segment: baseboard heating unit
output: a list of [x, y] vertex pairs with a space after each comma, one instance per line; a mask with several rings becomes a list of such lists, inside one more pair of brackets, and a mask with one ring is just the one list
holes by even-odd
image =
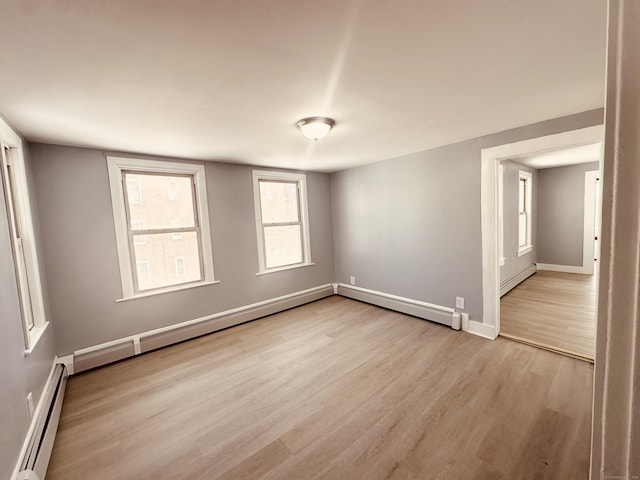
[[524, 268], [523, 270], [500, 284], [500, 297], [504, 296], [507, 293], [528, 278], [537, 272], [536, 264], [531, 264]]
[[35, 413], [36, 419], [32, 424], [26, 443], [26, 449], [20, 463], [16, 480], [44, 480], [56, 436], [68, 375], [65, 365], [61, 364], [56, 364], [53, 369], [52, 374], [42, 394], [42, 398]]
[[408, 298], [340, 283], [337, 286], [336, 294], [349, 298], [403, 313], [439, 323], [449, 326], [456, 330], [460, 330], [461, 326], [461, 318], [460, 313], [451, 308], [432, 304]]

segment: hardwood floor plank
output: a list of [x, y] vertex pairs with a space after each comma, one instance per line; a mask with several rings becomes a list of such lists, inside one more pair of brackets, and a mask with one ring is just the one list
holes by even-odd
[[52, 480], [85, 478], [190, 479], [481, 479], [542, 478], [585, 479], [588, 473], [592, 375], [591, 364], [499, 338], [493, 342], [429, 322], [336, 296], [259, 320], [72, 377], [69, 382], [47, 478]]
[[519, 449], [518, 461], [514, 463], [510, 478], [527, 479], [557, 479], [559, 471], [562, 467], [560, 463], [573, 447], [568, 441], [570, 432], [573, 425], [573, 420], [567, 416], [546, 408], [543, 408], [537, 412], [537, 416], [526, 433], [526, 441]]

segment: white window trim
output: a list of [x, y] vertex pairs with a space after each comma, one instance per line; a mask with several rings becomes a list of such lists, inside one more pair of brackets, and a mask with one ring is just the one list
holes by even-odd
[[523, 247], [518, 246], [517, 257], [520, 257], [533, 251], [532, 234], [532, 206], [533, 184], [532, 179], [533, 177], [531, 173], [523, 170], [519, 170], [518, 182], [523, 179], [526, 180], [525, 207], [527, 215], [526, 228], [526, 243]]
[[[2, 175], [6, 179], [7, 172], [5, 162], [4, 147], [11, 149], [11, 164], [14, 180], [13, 184], [17, 205], [13, 206], [17, 221], [21, 227], [25, 272], [29, 287], [31, 302], [30, 308], [33, 314], [33, 327], [29, 329], [24, 318], [21, 321], [23, 330], [25, 349], [25, 355], [31, 354], [49, 324], [46, 319], [39, 266], [38, 256], [36, 248], [35, 238], [24, 158], [21, 138], [0, 118], [0, 140]], [[19, 251], [15, 239], [11, 238], [14, 245], [14, 251]], [[20, 282], [21, 278], [16, 278], [16, 282]], [[27, 307], [23, 303], [22, 308]]]
[[[107, 160], [118, 255], [121, 278], [123, 299], [145, 297], [219, 282], [214, 280], [213, 260], [206, 188], [205, 169], [204, 165], [143, 159], [107, 156]], [[135, 293], [131, 260], [131, 254], [129, 250], [125, 202], [122, 180], [122, 170], [170, 174], [193, 175], [194, 177], [197, 211], [201, 233], [201, 251], [204, 278], [200, 281], [187, 284], [180, 284], [151, 291]]]
[[[306, 184], [306, 175], [284, 172], [253, 170], [254, 203], [258, 247], [259, 270], [256, 275], [260, 275], [312, 265], [311, 256], [308, 214], [307, 189]], [[300, 215], [302, 240], [303, 248], [302, 255], [303, 257], [302, 262], [290, 265], [282, 266], [271, 268], [266, 268], [264, 237], [263, 227], [261, 215], [261, 204], [259, 184], [259, 180], [270, 181], [278, 181], [297, 182], [300, 202]]]

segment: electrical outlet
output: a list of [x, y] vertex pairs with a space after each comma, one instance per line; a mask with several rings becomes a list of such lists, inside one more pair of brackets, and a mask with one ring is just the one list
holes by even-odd
[[456, 308], [463, 309], [464, 309], [464, 298], [462, 297], [456, 297]]
[[33, 396], [32, 392], [28, 392], [27, 399], [26, 398], [29, 417], [32, 418], [34, 414], [34, 405]]
[[352, 285], [356, 285], [356, 280], [355, 276], [350, 276], [350, 284]]

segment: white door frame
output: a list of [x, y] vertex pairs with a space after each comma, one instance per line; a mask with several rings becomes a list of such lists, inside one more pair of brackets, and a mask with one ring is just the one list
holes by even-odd
[[599, 210], [599, 206], [595, 204], [597, 200], [596, 190], [598, 186], [599, 171], [586, 171], [585, 176], [584, 205], [583, 249], [582, 273], [590, 275], [594, 273], [595, 260], [596, 256], [595, 247], [595, 238], [598, 234], [596, 231], [596, 216]]
[[481, 216], [483, 283], [483, 318], [482, 322], [486, 331], [491, 330], [491, 338], [496, 338], [500, 331], [500, 314], [499, 293], [500, 289], [498, 228], [498, 190], [497, 186], [498, 176], [498, 164], [501, 160], [514, 159], [551, 151], [602, 142], [604, 131], [603, 124], [584, 128], [483, 149], [481, 151]]

